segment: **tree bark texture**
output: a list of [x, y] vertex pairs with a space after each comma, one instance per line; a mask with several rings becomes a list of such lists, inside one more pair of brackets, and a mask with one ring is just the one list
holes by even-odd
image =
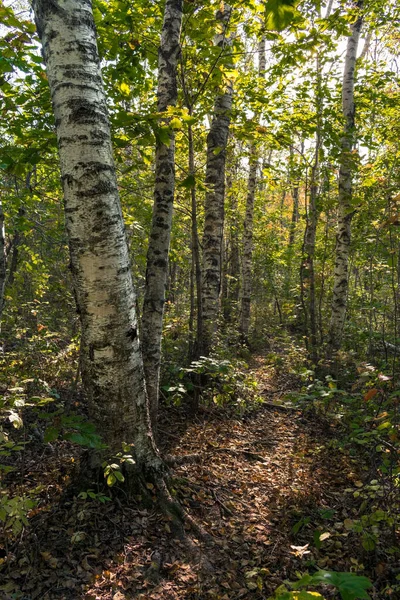
[[[346, 313], [348, 288], [348, 268], [351, 238], [351, 222], [353, 214], [352, 205], [352, 172], [354, 168], [354, 158], [352, 154], [355, 138], [355, 109], [354, 94], [355, 72], [357, 52], [363, 18], [361, 13], [351, 28], [351, 34], [348, 39], [344, 70], [342, 92], [342, 107], [345, 124], [341, 141], [341, 148], [339, 174], [338, 205], [338, 218], [334, 276], [333, 293], [329, 337], [329, 347], [335, 351], [339, 349], [341, 345]], [[362, 0], [355, 4], [360, 11], [362, 7]]]
[[106, 443], [114, 450], [120, 450], [122, 441], [135, 443], [135, 451], [138, 463], [150, 469], [157, 469], [161, 463], [151, 435], [142, 361], [139, 345], [135, 300], [128, 249], [119, 198], [111, 142], [110, 129], [100, 67], [92, 9], [90, 0], [34, 0], [33, 5], [38, 33], [42, 43], [53, 106], [59, 151], [71, 269], [77, 306], [82, 326], [82, 375], [91, 417]]
[[[142, 346], [144, 369], [152, 423], [156, 425], [158, 412], [162, 330], [168, 269], [168, 259], [172, 221], [175, 184], [175, 136], [172, 130], [168, 146], [159, 140], [156, 147], [155, 168], [155, 182], [153, 214], [147, 257], [146, 281], [142, 320]], [[183, 0], [166, 0], [158, 61], [158, 83], [157, 104], [158, 112], [163, 113], [170, 106], [175, 106], [177, 99], [177, 68], [181, 50], [180, 45]]]
[[[249, 171], [246, 204], [246, 209], [244, 225], [243, 240], [242, 273], [242, 278], [241, 301], [239, 331], [244, 342], [247, 344], [250, 325], [251, 309], [252, 264], [253, 252], [254, 203], [257, 184], [258, 161], [257, 150], [254, 144], [250, 148]], [[259, 64], [259, 78], [263, 77], [266, 65], [265, 46], [265, 37], [260, 40], [258, 48]], [[259, 116], [255, 114], [255, 120], [259, 121]]]
[[[216, 331], [220, 305], [222, 250], [224, 219], [225, 175], [226, 153], [233, 96], [233, 83], [228, 82], [225, 92], [217, 97], [215, 103], [212, 123], [207, 139], [206, 183], [207, 189], [204, 207], [205, 212], [203, 237], [202, 294], [203, 334], [201, 351], [206, 357], [210, 351]], [[225, 23], [229, 21], [231, 10], [226, 4], [224, 12], [218, 12], [217, 16]], [[217, 37], [217, 45], [222, 45], [226, 43], [225, 32]]]

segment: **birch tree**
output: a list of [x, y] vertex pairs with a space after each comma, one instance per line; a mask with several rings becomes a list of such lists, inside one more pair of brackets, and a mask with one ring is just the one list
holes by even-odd
[[[155, 166], [155, 182], [153, 215], [147, 257], [146, 282], [142, 321], [142, 342], [144, 367], [151, 419], [154, 427], [157, 420], [159, 392], [159, 380], [161, 353], [162, 328], [168, 270], [168, 258], [172, 221], [175, 183], [175, 136], [171, 129], [168, 145], [158, 140], [156, 149]], [[157, 109], [159, 113], [164, 113], [168, 108], [176, 105], [177, 97], [177, 67], [180, 54], [180, 40], [183, 0], [166, 0], [158, 60], [158, 88]], [[170, 120], [166, 119], [166, 125]]]
[[[258, 160], [257, 151], [255, 145], [253, 144], [250, 151], [249, 172], [246, 205], [246, 211], [244, 224], [243, 243], [242, 274], [241, 304], [240, 313], [240, 323], [239, 328], [243, 341], [247, 344], [250, 324], [251, 308], [252, 259], [253, 253], [253, 235], [254, 205], [257, 182]], [[263, 77], [266, 65], [265, 46], [265, 37], [262, 37], [258, 45], [259, 67], [259, 78]], [[259, 116], [255, 114], [255, 120], [259, 121]]]
[[[217, 326], [217, 321], [220, 305], [222, 253], [224, 217], [225, 181], [226, 150], [228, 138], [233, 95], [233, 83], [229, 81], [224, 92], [216, 98], [212, 123], [207, 139], [207, 153], [206, 176], [205, 181], [207, 188], [204, 208], [205, 212], [203, 237], [202, 294], [203, 330], [202, 353], [208, 356]], [[216, 39], [217, 45], [222, 47], [227, 44], [226, 33], [231, 13], [231, 8], [225, 4], [224, 11], [217, 13], [217, 18], [224, 24], [224, 30]]]
[[90, 0], [34, 0], [33, 5], [38, 33], [41, 40], [52, 99], [59, 152], [64, 199], [66, 224], [70, 253], [70, 266], [82, 331], [82, 376], [91, 417], [111, 449], [120, 449], [122, 441], [135, 443], [135, 452], [138, 464], [148, 472], [158, 473], [162, 467], [151, 433], [135, 309], [135, 297], [132, 280], [129, 256], [119, 198], [111, 144], [110, 129], [98, 55], [95, 28]]
[[363, 18], [361, 13], [362, 5], [362, 0], [358, 0], [356, 7], [359, 11], [357, 19], [351, 27], [351, 33], [348, 39], [344, 69], [342, 89], [342, 109], [345, 122], [341, 142], [338, 195], [338, 217], [333, 290], [329, 336], [329, 347], [333, 350], [338, 350], [341, 345], [346, 313], [348, 288], [348, 267], [351, 238], [351, 223], [354, 212], [352, 206], [352, 178], [354, 166], [354, 159], [352, 152], [355, 140], [355, 113], [354, 90], [357, 53]]

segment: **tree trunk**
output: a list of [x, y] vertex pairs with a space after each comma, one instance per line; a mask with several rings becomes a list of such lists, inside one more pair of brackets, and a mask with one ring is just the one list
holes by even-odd
[[[201, 346], [201, 353], [207, 357], [212, 346], [217, 327], [217, 321], [219, 313], [219, 303], [221, 284], [221, 268], [224, 218], [225, 174], [226, 152], [229, 131], [233, 94], [233, 84], [229, 82], [224, 93], [216, 98], [211, 126], [207, 139], [207, 152], [206, 175], [205, 181], [207, 188], [204, 207], [205, 209], [203, 239], [202, 295], [203, 335]], [[226, 28], [230, 18], [231, 10], [226, 4], [224, 11], [217, 13], [217, 18], [221, 20]], [[226, 42], [225, 31], [216, 38], [217, 45], [222, 47]]]
[[[294, 168], [294, 149], [292, 145], [290, 148], [290, 175], [289, 177], [292, 188], [292, 197], [293, 201], [291, 221], [290, 225], [289, 234], [289, 240], [288, 244], [290, 250], [293, 245], [295, 240], [296, 228], [300, 217], [299, 210], [299, 177], [297, 172]], [[301, 147], [301, 152], [303, 155], [304, 147], [304, 142], [302, 142]]]
[[1, 319], [4, 306], [4, 298], [6, 283], [7, 261], [6, 245], [5, 232], [5, 218], [1, 201], [0, 199], [0, 325], [1, 323]]
[[237, 159], [232, 167], [232, 171], [228, 175], [226, 181], [228, 192], [227, 198], [229, 221], [229, 236], [225, 250], [225, 285], [226, 289], [223, 307], [223, 317], [226, 322], [232, 322], [237, 314], [240, 284], [240, 264], [239, 241], [238, 195], [238, 190], [234, 187], [237, 179]]
[[[246, 211], [244, 224], [243, 243], [242, 274], [242, 280], [241, 301], [239, 331], [243, 342], [247, 344], [250, 324], [251, 310], [252, 259], [253, 255], [253, 235], [254, 207], [255, 195], [257, 184], [258, 161], [257, 150], [254, 143], [250, 149], [249, 172], [246, 205]], [[262, 77], [265, 71], [266, 62], [265, 49], [265, 37], [260, 40], [258, 49], [259, 59], [259, 77]], [[259, 121], [259, 116], [255, 114], [255, 121]]]
[[[152, 424], [156, 427], [158, 411], [162, 329], [166, 287], [168, 272], [168, 258], [172, 220], [175, 183], [175, 136], [171, 130], [169, 146], [158, 140], [156, 148], [154, 204], [152, 224], [149, 239], [147, 258], [146, 281], [142, 320], [142, 347], [145, 376]], [[165, 112], [169, 106], [175, 106], [177, 99], [177, 67], [180, 54], [180, 40], [183, 0], [166, 0], [158, 63], [158, 112]]]
[[239, 330], [244, 343], [248, 343], [248, 335], [250, 323], [251, 299], [252, 256], [253, 252], [253, 232], [254, 210], [254, 202], [257, 179], [258, 162], [255, 148], [252, 146], [250, 159], [245, 219], [244, 221], [243, 244], [242, 267], [242, 278], [241, 301]]
[[315, 272], [314, 263], [318, 214], [319, 211], [317, 206], [318, 192], [319, 158], [318, 160], [320, 146], [321, 142], [319, 133], [317, 130], [317, 137], [314, 163], [311, 172], [310, 193], [310, 197], [306, 220], [306, 227], [304, 236], [303, 257], [301, 272], [302, 297], [304, 300], [305, 322], [307, 348], [311, 359], [315, 365], [318, 359], [317, 352], [317, 325], [316, 308], [315, 285]]
[[[191, 239], [193, 279], [193, 286], [195, 282], [196, 294], [196, 313], [197, 319], [196, 336], [196, 340], [190, 356], [190, 360], [196, 360], [199, 356], [199, 351], [203, 336], [202, 294], [201, 289], [202, 282], [201, 279], [201, 266], [197, 216], [197, 202], [195, 182], [195, 166], [194, 145], [192, 125], [190, 123], [188, 127], [189, 157], [189, 174], [193, 176], [194, 182], [190, 190], [191, 200]], [[189, 114], [192, 114], [190, 109]]]
[[[21, 235], [16, 227], [12, 239], [7, 242], [5, 234], [5, 217], [2, 204], [0, 199], [0, 331], [1, 327], [2, 317], [5, 305], [5, 297], [6, 289], [13, 284], [16, 270], [18, 265], [19, 247], [21, 240]], [[23, 216], [25, 212], [24, 208], [20, 208], [18, 211], [18, 216]]]
[[[352, 173], [354, 166], [354, 159], [352, 154], [355, 138], [355, 111], [354, 94], [355, 72], [358, 45], [362, 24], [362, 16], [360, 13], [357, 20], [351, 27], [351, 34], [348, 39], [343, 78], [342, 97], [342, 107], [345, 123], [341, 143], [339, 177], [338, 204], [338, 219], [332, 307], [329, 336], [329, 346], [332, 351], [336, 351], [340, 349], [345, 321], [347, 304], [348, 282], [348, 267], [351, 237], [351, 221], [354, 213], [352, 209]], [[359, 11], [362, 7], [362, 0], [359, 0], [356, 5]]]
[[151, 433], [138, 335], [134, 293], [129, 256], [118, 192], [115, 167], [112, 152], [110, 129], [102, 81], [91, 2], [87, 0], [34, 0], [33, 5], [38, 32], [43, 48], [54, 112], [60, 159], [66, 223], [70, 252], [70, 263], [77, 305], [82, 327], [82, 375], [91, 418], [111, 449], [120, 450], [122, 442], [134, 442], [137, 464], [148, 472], [159, 472], [162, 467]]

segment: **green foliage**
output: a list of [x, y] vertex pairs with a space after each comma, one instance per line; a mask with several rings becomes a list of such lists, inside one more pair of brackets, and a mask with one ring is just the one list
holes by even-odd
[[60, 438], [70, 441], [81, 446], [96, 449], [104, 449], [106, 446], [102, 443], [101, 438], [96, 432], [95, 426], [82, 417], [75, 415], [67, 415], [62, 413], [63, 408], [51, 413], [44, 413], [42, 412], [38, 415], [43, 419], [51, 419], [53, 424], [46, 428], [44, 436], [44, 441], [48, 443], [56, 440]]
[[178, 383], [173, 385], [165, 385], [162, 389], [167, 393], [170, 400], [179, 405], [185, 397], [193, 391], [195, 385], [193, 376], [200, 376], [205, 383], [202, 393], [202, 400], [206, 404], [221, 406], [232, 406], [237, 412], [242, 412], [261, 401], [257, 393], [257, 382], [248, 371], [246, 363], [236, 360], [220, 359], [212, 357], [201, 357], [197, 360], [192, 362], [189, 367], [180, 368], [173, 371], [172, 376], [178, 379]]
[[324, 598], [318, 592], [302, 591], [301, 588], [312, 587], [320, 585], [328, 585], [337, 589], [341, 596], [342, 600], [371, 600], [367, 590], [373, 585], [368, 578], [356, 575], [352, 573], [329, 571], [319, 571], [311, 575], [307, 573], [295, 582], [286, 582], [288, 586], [297, 591], [286, 591], [280, 588], [276, 591], [274, 597], [278, 600], [311, 600], [314, 598]]
[[110, 487], [114, 486], [118, 482], [122, 483], [126, 480], [122, 472], [123, 464], [132, 466], [136, 463], [132, 455], [132, 448], [129, 444], [123, 443], [122, 446], [122, 452], [117, 453], [113, 458], [116, 462], [109, 463], [108, 461], [104, 461], [102, 465], [104, 473], [104, 477], [108, 486]]
[[36, 506], [37, 502], [33, 499], [25, 495], [11, 498], [5, 493], [1, 492], [0, 495], [0, 522], [2, 522], [6, 535], [12, 535], [14, 538], [22, 531], [23, 527], [28, 525], [28, 513]]
[[96, 492], [92, 489], [88, 489], [88, 490], [80, 492], [77, 497], [83, 500], [91, 500], [99, 502], [103, 504], [112, 500], [111, 499], [110, 497], [101, 492]]
[[299, 14], [296, 9], [297, 0], [268, 0], [265, 4], [265, 26], [267, 30], [276, 31], [281, 31], [288, 27], [295, 17]]

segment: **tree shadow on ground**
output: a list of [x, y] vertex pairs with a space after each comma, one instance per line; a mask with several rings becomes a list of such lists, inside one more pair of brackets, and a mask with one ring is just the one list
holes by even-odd
[[[331, 521], [343, 505], [343, 491], [355, 476], [353, 465], [338, 452], [329, 448], [329, 431], [319, 429], [319, 423], [306, 420], [300, 412], [276, 410], [264, 407], [249, 417], [225, 416], [220, 412], [204, 413], [192, 421], [182, 420], [177, 429], [164, 447], [168, 452], [179, 456], [196, 453], [201, 460], [177, 467], [172, 474], [172, 491], [187, 511], [212, 537], [212, 543], [197, 541], [188, 530], [191, 545], [173, 537], [170, 520], [152, 507], [144, 508], [139, 498], [126, 498], [122, 489], [108, 504], [57, 495], [52, 487], [65, 485], [70, 474], [60, 469], [68, 448], [59, 447], [60, 456], [50, 456], [42, 464], [43, 478], [46, 482], [48, 499], [30, 520], [30, 526], [21, 538], [10, 550], [11, 558], [3, 568], [3, 578], [10, 586], [4, 598], [85, 600], [182, 599], [213, 598], [217, 599], [266, 598], [285, 578], [292, 577], [312, 559], [315, 563], [324, 556], [330, 561], [337, 560], [337, 552], [331, 553], [329, 545], [319, 550], [313, 547], [313, 531], [320, 526], [322, 511], [332, 511]], [[341, 559], [333, 566], [338, 570], [345, 570], [354, 549], [344, 538]], [[305, 520], [294, 534], [300, 519]], [[54, 468], [58, 469], [59, 477], [55, 477]]]

